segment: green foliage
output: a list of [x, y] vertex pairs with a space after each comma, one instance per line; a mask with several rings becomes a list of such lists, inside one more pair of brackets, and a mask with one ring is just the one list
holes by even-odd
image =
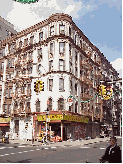
[[24, 3], [34, 3], [40, 1], [38, 0], [15, 0], [13, 1]]

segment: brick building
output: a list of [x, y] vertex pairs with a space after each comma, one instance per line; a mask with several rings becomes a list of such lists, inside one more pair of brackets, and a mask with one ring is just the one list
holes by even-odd
[[[34, 127], [34, 132], [35, 138], [41, 130], [45, 129], [44, 124], [46, 121], [46, 109], [49, 108], [49, 122], [50, 120], [49, 128], [57, 134], [61, 136], [64, 141], [69, 137], [75, 139], [84, 138], [87, 136], [94, 138], [100, 136], [101, 125], [103, 121], [103, 100], [97, 94], [97, 87], [103, 79], [102, 73], [104, 70], [105, 61], [103, 59], [103, 55], [97, 47], [93, 45], [83, 33], [75, 24], [72, 20], [72, 17], [66, 14], [61, 13], [57, 13], [52, 15], [47, 19], [39, 23], [16, 34], [11, 37], [0, 42], [0, 48], [1, 56], [0, 60], [1, 70], [0, 74], [1, 78], [1, 107], [0, 112], [1, 116], [7, 117], [11, 117], [10, 126], [11, 132], [18, 133], [20, 139], [31, 139], [32, 130]], [[34, 90], [34, 83], [38, 80], [42, 80], [44, 83], [44, 90], [37, 94]], [[109, 62], [105, 59], [108, 64], [117, 76], [113, 78], [118, 79], [118, 75]], [[74, 101], [69, 106], [68, 99], [71, 94]]]

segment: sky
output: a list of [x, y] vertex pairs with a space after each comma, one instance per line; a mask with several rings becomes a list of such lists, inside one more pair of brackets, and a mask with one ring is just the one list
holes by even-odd
[[100, 50], [112, 65], [117, 71], [119, 73], [119, 77], [122, 77], [122, 0], [39, 0], [39, 1], [35, 3], [25, 4], [11, 0], [0, 0], [0, 16], [1, 16], [8, 21], [14, 25], [15, 30], [19, 31], [18, 32], [27, 28], [48, 18], [51, 14], [56, 13], [63, 13], [68, 14], [73, 17], [72, 18], [75, 23], [79, 28], [86, 36], [96, 47], [100, 49]]

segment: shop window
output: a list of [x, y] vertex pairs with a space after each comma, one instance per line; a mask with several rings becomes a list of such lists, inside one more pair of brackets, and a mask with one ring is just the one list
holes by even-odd
[[52, 71], [53, 69], [53, 60], [49, 61], [49, 71]]
[[47, 99], [49, 100], [48, 110], [51, 111], [52, 111], [52, 98]]
[[65, 70], [65, 66], [64, 62], [65, 64], [64, 60], [60, 59], [59, 62], [59, 69], [60, 71], [64, 71]]
[[60, 30], [60, 34], [65, 34], [65, 25], [60, 25], [60, 29], [59, 32]]
[[52, 91], [53, 87], [53, 79], [49, 79], [49, 91]]
[[36, 112], [40, 112], [40, 111], [41, 105], [40, 107], [40, 103], [39, 99], [36, 103]]
[[64, 90], [64, 79], [63, 78], [59, 78], [59, 91], [63, 92]]
[[39, 34], [39, 41], [43, 40], [43, 32], [42, 32], [40, 33]]
[[59, 45], [59, 53], [65, 53], [65, 42], [60, 42]]
[[54, 34], [54, 26], [50, 27], [50, 35], [53, 36]]
[[58, 101], [58, 110], [64, 110], [64, 99], [62, 98], [61, 97]]

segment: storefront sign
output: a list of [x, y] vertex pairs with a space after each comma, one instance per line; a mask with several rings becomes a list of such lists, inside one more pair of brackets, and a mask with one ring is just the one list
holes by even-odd
[[[48, 115], [48, 119], [49, 117], [50, 121], [63, 120], [72, 121], [79, 122], [88, 123], [89, 122], [89, 118], [85, 117], [87, 118], [79, 116], [67, 115], [57, 114], [53, 114], [55, 115]], [[46, 121], [46, 115], [38, 115], [37, 118], [38, 121]]]
[[10, 121], [10, 117], [8, 118], [0, 118], [0, 123], [9, 123]]

